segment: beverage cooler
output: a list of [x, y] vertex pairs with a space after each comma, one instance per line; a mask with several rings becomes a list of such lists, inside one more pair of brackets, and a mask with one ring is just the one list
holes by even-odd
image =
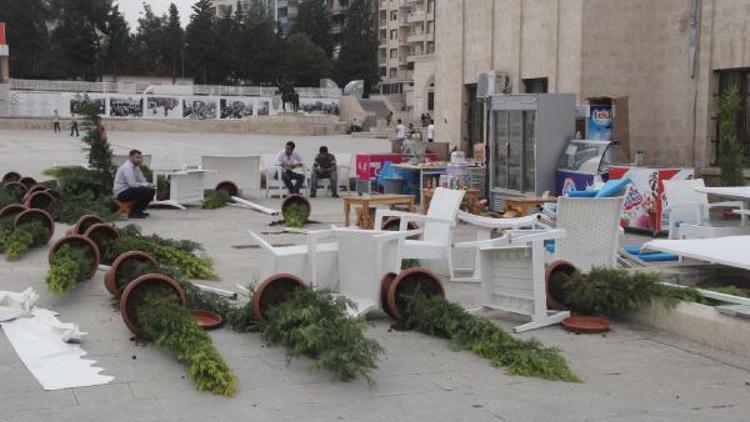
[[564, 152], [575, 132], [576, 98], [571, 94], [536, 94], [534, 95], [501, 95], [491, 97], [489, 128], [490, 157], [488, 167], [490, 183], [490, 208], [494, 211], [502, 211], [505, 207], [506, 198], [512, 197], [538, 197], [546, 192], [553, 193], [556, 189], [556, 173], [559, 158]]

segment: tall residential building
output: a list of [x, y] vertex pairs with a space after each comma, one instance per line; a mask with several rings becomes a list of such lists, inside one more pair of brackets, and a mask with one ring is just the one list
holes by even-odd
[[341, 43], [341, 39], [345, 20], [349, 7], [350, 0], [326, 0], [326, 5], [328, 13], [331, 19], [331, 33], [334, 46], [338, 47]]
[[[435, 50], [435, 0], [378, 0], [378, 23], [379, 45], [378, 59], [381, 78], [381, 93], [388, 95], [402, 95], [404, 109], [412, 109], [415, 115], [432, 110], [432, 56]], [[430, 74], [425, 80], [420, 80], [422, 74]]]
[[245, 11], [252, 7], [260, 4], [270, 9], [274, 14], [274, 18], [280, 25], [285, 34], [292, 28], [298, 15], [298, 5], [301, 0], [212, 0], [218, 16], [222, 15], [228, 11], [233, 12], [239, 3]]

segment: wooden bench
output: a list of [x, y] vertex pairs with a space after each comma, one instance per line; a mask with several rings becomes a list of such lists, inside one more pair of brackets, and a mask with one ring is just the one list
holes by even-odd
[[126, 216], [130, 214], [132, 207], [132, 202], [125, 202], [117, 200], [115, 200], [116, 206], [117, 207], [115, 213], [119, 215], [126, 215]]

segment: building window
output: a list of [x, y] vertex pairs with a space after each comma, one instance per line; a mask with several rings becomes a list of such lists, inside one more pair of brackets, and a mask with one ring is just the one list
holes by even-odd
[[[727, 70], [719, 71], [719, 89], [720, 95], [733, 86], [737, 87], [741, 98], [740, 109], [736, 122], [736, 131], [737, 139], [744, 147], [745, 154], [750, 156], [750, 86], [750, 69], [736, 69], [734, 70]], [[719, 132], [718, 118], [717, 121], [717, 134], [719, 140], [721, 136]]]
[[391, 49], [390, 52], [390, 58], [394, 59], [398, 57], [398, 50], [396, 49]]
[[548, 78], [536, 78], [534, 79], [523, 79], [524, 93], [548, 93]]
[[398, 13], [397, 11], [393, 11], [391, 14], [391, 21], [397, 21], [398, 17]]
[[391, 30], [390, 35], [390, 39], [393, 40], [398, 38], [398, 30]]

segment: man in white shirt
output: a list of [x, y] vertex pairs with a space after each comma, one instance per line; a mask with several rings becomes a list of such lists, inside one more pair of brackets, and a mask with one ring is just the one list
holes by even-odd
[[427, 135], [428, 143], [433, 143], [434, 139], [434, 130], [435, 132], [434, 120], [431, 119], [428, 126], [427, 127]]
[[155, 193], [154, 187], [145, 178], [139, 167], [142, 160], [142, 155], [140, 151], [136, 150], [131, 150], [129, 154], [129, 158], [124, 164], [119, 167], [115, 176], [113, 190], [115, 198], [119, 201], [133, 203], [128, 218], [144, 218], [149, 215], [144, 211], [153, 198]]
[[396, 134], [396, 140], [399, 141], [404, 141], [406, 137], [406, 126], [403, 124], [401, 119], [397, 119]]
[[294, 142], [288, 141], [285, 147], [285, 150], [279, 153], [276, 164], [281, 168], [281, 177], [284, 183], [291, 194], [299, 194], [301, 188], [305, 180], [305, 176], [303, 173], [303, 165], [301, 157], [295, 152], [294, 153], [295, 146]]

